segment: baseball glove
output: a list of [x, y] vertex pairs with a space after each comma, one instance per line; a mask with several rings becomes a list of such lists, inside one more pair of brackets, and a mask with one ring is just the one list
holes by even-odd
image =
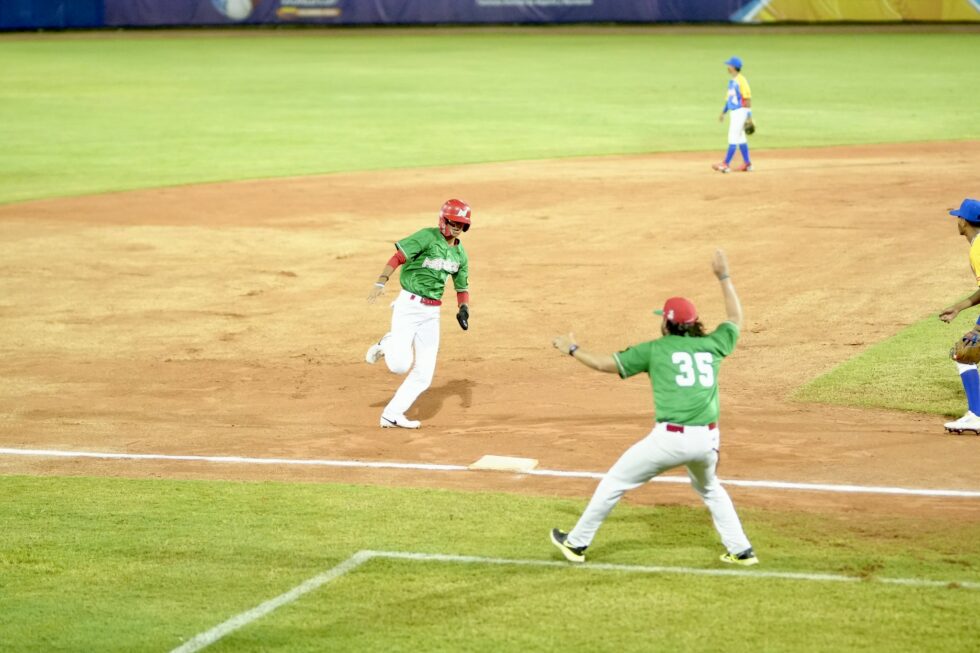
[[975, 364], [980, 363], [980, 334], [976, 331], [972, 330], [968, 332], [956, 342], [950, 352], [951, 358], [957, 362], [963, 364]]
[[751, 117], [747, 118], [744, 126], [744, 130], [747, 135], [751, 135], [755, 133], [756, 129], [753, 119]]
[[469, 313], [467, 305], [461, 305], [457, 314], [456, 318], [460, 326], [464, 330], [468, 330], [468, 325]]

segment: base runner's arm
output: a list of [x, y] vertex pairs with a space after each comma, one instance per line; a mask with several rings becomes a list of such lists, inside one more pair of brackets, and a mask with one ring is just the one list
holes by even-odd
[[385, 285], [396, 268], [407, 260], [404, 254], [398, 250], [389, 260], [378, 277], [367, 299], [368, 303], [373, 303], [383, 292]]
[[712, 266], [715, 274], [721, 283], [721, 287], [725, 303], [726, 311], [728, 321], [732, 322], [741, 330], [743, 322], [743, 314], [740, 302], [731, 279], [729, 267], [726, 256], [723, 250], [719, 249], [715, 253]]
[[575, 341], [573, 334], [569, 334], [566, 336], [558, 336], [553, 341], [553, 346], [564, 354], [569, 354], [577, 360], [588, 367], [601, 372], [612, 373], [618, 373], [618, 369], [613, 355], [604, 355], [591, 353], [579, 348]]

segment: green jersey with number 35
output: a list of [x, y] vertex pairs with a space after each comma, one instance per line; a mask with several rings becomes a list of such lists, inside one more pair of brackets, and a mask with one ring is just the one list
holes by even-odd
[[444, 292], [447, 276], [452, 275], [455, 291], [460, 292], [468, 290], [468, 255], [461, 244], [450, 245], [437, 227], [423, 229], [399, 241], [395, 245], [407, 258], [400, 274], [400, 282], [402, 287], [413, 294], [432, 299], [441, 299]]
[[620, 377], [627, 378], [642, 372], [648, 373], [653, 387], [656, 418], [658, 422], [668, 422], [681, 425], [706, 425], [718, 421], [719, 409], [718, 374], [721, 361], [733, 351], [739, 336], [739, 329], [734, 323], [725, 321], [711, 334], [701, 337], [669, 335], [633, 346], [614, 354]]

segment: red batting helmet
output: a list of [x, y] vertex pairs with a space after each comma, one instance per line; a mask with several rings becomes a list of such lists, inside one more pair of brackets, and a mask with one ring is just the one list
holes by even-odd
[[463, 225], [463, 232], [468, 231], [471, 221], [471, 210], [468, 204], [458, 199], [450, 199], [444, 203], [441, 209], [439, 219], [439, 227], [444, 236], [449, 237], [451, 233], [447, 224], [447, 221], [458, 223]]

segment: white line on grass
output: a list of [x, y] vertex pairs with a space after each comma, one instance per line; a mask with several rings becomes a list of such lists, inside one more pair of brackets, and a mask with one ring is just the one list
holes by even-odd
[[247, 611], [239, 614], [213, 628], [199, 634], [170, 653], [194, 653], [212, 644], [228, 634], [296, 600], [305, 594], [318, 588], [323, 585], [344, 575], [375, 556], [369, 551], [360, 551], [335, 567], [309, 579], [294, 588]]
[[[0, 448], [0, 455], [123, 460], [150, 460], [247, 464], [313, 466], [410, 470], [448, 472], [475, 471], [464, 465], [376, 461], [268, 458], [228, 456], [177, 455], [74, 451], [36, 449]], [[722, 479], [723, 484], [736, 487], [823, 492], [875, 494], [936, 497], [980, 498], [980, 491], [943, 489], [928, 489], [819, 483], [800, 483], [779, 481]], [[596, 472], [537, 469], [522, 473], [533, 476], [600, 479], [605, 474]], [[650, 481], [657, 483], [674, 483], [687, 484], [690, 480], [685, 476], [659, 476]]]
[[918, 587], [980, 589], [980, 583], [961, 581], [944, 581], [910, 578], [869, 578], [832, 574], [661, 566], [631, 565], [603, 563], [571, 564], [559, 561], [497, 558], [458, 555], [387, 551], [361, 550], [340, 564], [304, 582], [292, 589], [245, 612], [239, 614], [207, 631], [197, 635], [170, 653], [193, 653], [206, 647], [234, 631], [294, 601], [309, 592], [352, 571], [371, 559], [389, 559], [428, 562], [560, 568], [567, 568], [585, 571], [610, 571], [627, 573], [688, 575], [823, 582], [876, 583]]
[[561, 561], [527, 560], [441, 554], [432, 554], [405, 552], [372, 551], [367, 550], [358, 552], [369, 554], [371, 558], [405, 559], [409, 560], [464, 563], [549, 567], [570, 567], [583, 570], [616, 571], [635, 573], [677, 574], [688, 575], [715, 576], [814, 581], [851, 582], [868, 582], [923, 587], [948, 587], [955, 586], [970, 589], [980, 589], [980, 583], [953, 581], [943, 581], [909, 578], [870, 578], [833, 574], [823, 574], [737, 569], [723, 569], [636, 565], [628, 565], [604, 563], [571, 564]]

